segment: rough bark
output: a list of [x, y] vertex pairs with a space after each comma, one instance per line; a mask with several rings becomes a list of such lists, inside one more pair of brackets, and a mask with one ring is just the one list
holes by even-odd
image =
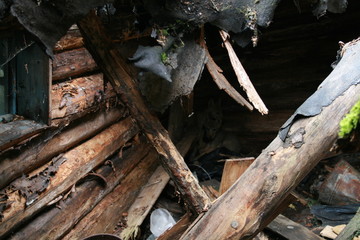
[[[329, 106], [323, 108], [320, 114], [310, 118], [301, 119], [295, 122], [291, 129], [291, 133], [284, 144], [278, 136], [270, 144], [231, 188], [220, 197], [212, 207], [188, 232], [183, 235], [181, 239], [248, 239], [254, 236], [257, 232], [265, 227], [265, 221], [286, 197], [289, 193], [330, 150], [337, 138], [338, 126], [339, 122], [350, 109], [358, 99], [360, 92], [360, 85], [353, 85], [340, 96], [335, 99]], [[355, 43], [352, 47], [347, 49], [343, 58], [348, 62], [342, 62], [342, 67], [338, 67], [327, 77], [340, 81], [349, 71], [353, 72], [352, 77], [359, 78], [358, 67], [354, 67], [360, 60], [359, 44]], [[345, 58], [348, 53], [349, 58]]]
[[143, 100], [141, 95], [130, 74], [127, 65], [111, 41], [107, 36], [98, 18], [94, 14], [90, 14], [78, 24], [83, 36], [88, 49], [105, 75], [112, 84], [115, 90], [123, 99], [129, 109], [132, 116], [137, 119], [138, 123], [159, 154], [164, 167], [176, 184], [184, 199], [194, 211], [199, 213], [209, 209], [210, 201], [185, 163], [182, 157], [172, 142], [167, 132], [156, 117], [149, 111]]
[[[15, 227], [43, 209], [61, 194], [71, 188], [74, 184], [97, 166], [127, 142], [131, 138], [139, 131], [130, 118], [128, 118], [111, 126], [91, 139], [64, 154], [61, 158], [63, 160], [57, 170], [55, 175], [50, 178], [50, 182], [45, 191], [46, 192], [39, 193], [39, 195], [33, 202], [29, 202], [19, 195], [18, 190], [8, 193], [9, 200], [14, 198], [15, 202], [11, 204], [9, 208], [4, 211], [4, 217], [0, 225], [0, 237], [3, 236]], [[29, 206], [25, 207], [24, 201], [26, 200]]]
[[[124, 114], [123, 109], [110, 109], [112, 110], [99, 112], [98, 114], [82, 120], [81, 124], [75, 122], [61, 133], [56, 135], [56, 132], [48, 130], [48, 135], [31, 141], [27, 146], [19, 151], [15, 149], [7, 152], [1, 155], [0, 168], [0, 188], [5, 186], [14, 179], [35, 169], [43, 165], [53, 157], [69, 149], [84, 140], [94, 135], [98, 132], [121, 118]], [[44, 139], [44, 137], [50, 137], [50, 139]]]

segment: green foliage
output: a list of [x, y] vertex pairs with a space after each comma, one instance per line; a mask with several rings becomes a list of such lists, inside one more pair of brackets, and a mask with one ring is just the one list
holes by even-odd
[[167, 52], [162, 52], [161, 55], [161, 61], [165, 64], [169, 63], [168, 62], [168, 57], [166, 53]]
[[359, 122], [360, 116], [360, 101], [358, 101], [352, 108], [348, 114], [340, 121], [340, 130], [338, 134], [339, 138], [344, 138], [348, 137], [351, 132], [356, 128]]

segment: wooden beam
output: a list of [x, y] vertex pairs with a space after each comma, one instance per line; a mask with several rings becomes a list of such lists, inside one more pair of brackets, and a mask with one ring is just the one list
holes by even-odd
[[202, 189], [172, 142], [167, 132], [161, 124], [157, 117], [149, 111], [142, 97], [125, 61], [121, 56], [116, 47], [108, 37], [99, 19], [94, 13], [91, 13], [81, 21], [78, 25], [83, 36], [85, 44], [104, 74], [111, 83], [116, 91], [126, 104], [133, 118], [135, 118], [147, 137], [151, 142], [157, 151], [165, 169], [174, 181], [184, 199], [192, 209], [198, 213], [205, 211], [210, 207], [210, 201]]
[[[108, 194], [122, 181], [126, 178], [129, 173], [142, 161], [149, 161], [149, 158], [156, 158], [154, 151], [149, 144], [140, 143], [134, 144], [122, 154], [122, 158], [116, 156], [110, 159], [108, 166], [106, 163], [97, 170], [96, 174], [103, 177], [106, 181], [106, 186], [98, 179], [93, 180], [84, 178], [84, 182], [76, 184], [75, 191], [70, 193], [69, 197], [64, 198], [47, 210], [37, 216], [11, 236], [11, 240], [22, 239], [34, 240], [43, 239], [60, 239], [64, 234], [68, 232]], [[118, 213], [113, 213], [118, 216]]]
[[[271, 143], [228, 191], [224, 193], [194, 226], [183, 235], [181, 239], [249, 239], [266, 226], [265, 221], [286, 197], [323, 157], [327, 155], [337, 138], [339, 122], [357, 101], [360, 94], [360, 84], [350, 86], [342, 95], [337, 97], [329, 106], [323, 108], [321, 113], [316, 116], [297, 120], [291, 128], [290, 139], [299, 137], [301, 145], [284, 143], [278, 136]], [[358, 79], [359, 73], [357, 65], [360, 61], [359, 43], [354, 43], [347, 50], [341, 59], [348, 62], [340, 62], [338, 66], [328, 77], [333, 81], [339, 81], [339, 85], [343, 78]]]
[[0, 156], [0, 188], [4, 187], [14, 179], [28, 173], [46, 163], [52, 158], [78, 144], [119, 120], [124, 114], [124, 110], [115, 108], [108, 111], [102, 111], [95, 115], [84, 118], [80, 125], [75, 122], [58, 135], [56, 131], [48, 130], [47, 135], [42, 136], [32, 141], [19, 151], [17, 150], [11, 150], [5, 153]]
[[[51, 176], [49, 184], [44, 192], [38, 193], [38, 197], [26, 207], [24, 203], [25, 199], [20, 195], [19, 191], [12, 190], [7, 193], [8, 197], [14, 201], [9, 208], [4, 211], [4, 217], [0, 225], [0, 237], [8, 233], [17, 226], [36, 214], [44, 208], [61, 194], [70, 189], [78, 180], [82, 178], [122, 146], [139, 131], [130, 118], [128, 118], [120, 122], [116, 123], [94, 137], [66, 153], [61, 158], [63, 160], [57, 170], [55, 176]], [[21, 185], [22, 178], [19, 178], [20, 183], [15, 185]]]

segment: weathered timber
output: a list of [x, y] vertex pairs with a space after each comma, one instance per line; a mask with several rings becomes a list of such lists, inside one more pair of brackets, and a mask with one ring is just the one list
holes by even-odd
[[110, 84], [106, 89], [102, 73], [89, 76], [78, 78], [65, 82], [52, 85], [51, 114], [51, 120], [68, 117], [71, 115], [78, 114], [104, 101], [108, 100], [112, 97], [116, 96]]
[[142, 187], [146, 185], [151, 176], [160, 163], [156, 151], [153, 151], [134, 168], [116, 188], [110, 193], [88, 214], [63, 238], [64, 240], [71, 239], [82, 239], [85, 237], [98, 233], [112, 233], [117, 231], [117, 227], [121, 228], [122, 226], [126, 225], [126, 218], [127, 212], [132, 203], [133, 203]]
[[229, 40], [230, 37], [229, 34], [222, 30], [220, 30], [220, 34], [229, 55], [230, 61], [232, 65], [236, 75], [239, 83], [243, 88], [247, 95], [250, 101], [257, 110], [262, 114], [267, 114], [268, 110], [264, 103], [258, 94], [253, 85], [248, 75], [243, 67], [234, 50]]
[[159, 240], [169, 240], [167, 239], [175, 240], [179, 239], [183, 233], [189, 227], [192, 222], [193, 219], [191, 218], [193, 217], [191, 213], [186, 213], [174, 226], [167, 230], [156, 239]]
[[136, 239], [140, 231], [140, 226], [148, 214], [164, 188], [168, 182], [170, 178], [166, 171], [164, 170], [162, 166], [159, 166], [154, 172], [146, 184], [142, 187], [141, 191], [136, 198], [134, 202], [131, 206], [127, 212], [127, 223], [125, 229], [123, 229], [120, 235], [122, 240]]
[[98, 17], [91, 13], [81, 21], [78, 24], [84, 38], [85, 44], [106, 77], [112, 84], [115, 90], [123, 99], [129, 109], [132, 116], [136, 119], [148, 138], [152, 143], [159, 154], [164, 167], [174, 181], [178, 188], [184, 199], [193, 210], [199, 213], [205, 211], [209, 208], [210, 201], [185, 163], [182, 157], [172, 142], [167, 132], [156, 117], [148, 109], [132, 77], [129, 73], [128, 67], [118, 51], [106, 34], [104, 29]]
[[94, 60], [86, 48], [79, 48], [81, 49], [76, 49], [56, 54], [52, 63], [53, 68], [52, 69], [52, 80], [55, 81], [62, 79], [79, 76], [84, 74], [90, 72], [97, 70], [98, 68]]
[[272, 221], [267, 227], [268, 228], [273, 231], [279, 234], [287, 239], [294, 240], [302, 240], [306, 239], [317, 240], [325, 240], [305, 227], [293, 221], [282, 215], [280, 215]]
[[[106, 163], [95, 172], [102, 176], [106, 181], [106, 185], [97, 179], [89, 180], [85, 177], [85, 182], [76, 185], [75, 192], [71, 193], [68, 198], [64, 199], [57, 203], [58, 207], [54, 205], [51, 209], [42, 213], [11, 236], [11, 240], [20, 239], [59, 239], [73, 228], [81, 218], [85, 216], [109, 193], [137, 166], [139, 162], [144, 161], [148, 158], [155, 158], [155, 151], [151, 149], [149, 144], [138, 144], [132, 143], [131, 148], [124, 151], [121, 158], [117, 155], [109, 160], [109, 164]], [[115, 214], [119, 217], [118, 213]]]
[[43, 131], [47, 128], [47, 125], [33, 121], [29, 120], [16, 120], [18, 121], [14, 121], [7, 123], [0, 123], [0, 152], [21, 142], [22, 141], [27, 139]]
[[44, 208], [48, 204], [74, 185], [78, 180], [82, 178], [122, 146], [139, 131], [131, 119], [128, 118], [112, 125], [94, 137], [66, 153], [61, 157], [64, 161], [58, 168], [55, 176], [51, 177], [49, 185], [45, 192], [41, 193], [37, 199], [27, 207], [22, 203], [23, 199], [17, 191], [11, 193], [8, 199], [18, 199], [8, 207], [4, 212], [4, 217], [0, 225], [0, 237], [10, 232], [15, 227], [25, 221]]
[[79, 30], [77, 29], [70, 29], [66, 34], [65, 36], [64, 36], [55, 44], [54, 49], [53, 51], [56, 53], [65, 51], [79, 48], [83, 47], [84, 43], [83, 44], [83, 39]]
[[354, 238], [356, 234], [359, 235], [360, 225], [360, 208], [359, 208], [356, 214], [352, 219], [340, 233], [336, 238], [335, 240], [345, 240], [352, 239], [353, 236]]
[[[183, 235], [181, 239], [248, 239], [254, 236], [257, 232], [265, 227], [265, 222], [289, 193], [330, 150], [337, 138], [338, 124], [343, 117], [358, 100], [360, 92], [360, 85], [353, 85], [340, 96], [335, 99], [329, 106], [323, 108], [321, 113], [313, 117], [298, 120], [293, 125], [289, 136], [290, 144], [283, 143], [278, 136], [273, 141], [259, 156], [243, 175], [239, 178], [235, 184], [216, 201], [212, 207], [188, 232]], [[358, 43], [354, 43], [352, 47], [347, 49], [340, 63], [327, 78], [340, 81], [346, 74], [351, 72], [350, 78], [358, 79], [358, 68], [353, 66], [360, 61], [360, 53], [358, 49]], [[290, 142], [294, 136], [299, 137], [301, 146]]]
[[32, 141], [20, 151], [15, 149], [8, 151], [0, 156], [0, 188], [5, 187], [10, 182], [16, 178], [33, 170], [43, 165], [53, 157], [65, 151], [88, 138], [94, 135], [98, 132], [114, 123], [124, 115], [123, 109], [114, 108], [107, 111], [103, 111], [93, 116], [83, 119], [81, 123], [77, 123], [75, 122], [62, 132], [58, 134], [52, 130], [48, 132], [50, 139], [44, 139], [44, 137], [40, 137]]

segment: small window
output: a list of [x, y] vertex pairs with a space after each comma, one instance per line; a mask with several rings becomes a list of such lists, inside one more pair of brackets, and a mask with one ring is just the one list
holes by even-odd
[[49, 97], [51, 82], [51, 65], [48, 57], [37, 44], [24, 34], [17, 34], [14, 36], [0, 39], [0, 116], [9, 113], [23, 116], [24, 118], [47, 124], [49, 123], [49, 107], [50, 101]]

